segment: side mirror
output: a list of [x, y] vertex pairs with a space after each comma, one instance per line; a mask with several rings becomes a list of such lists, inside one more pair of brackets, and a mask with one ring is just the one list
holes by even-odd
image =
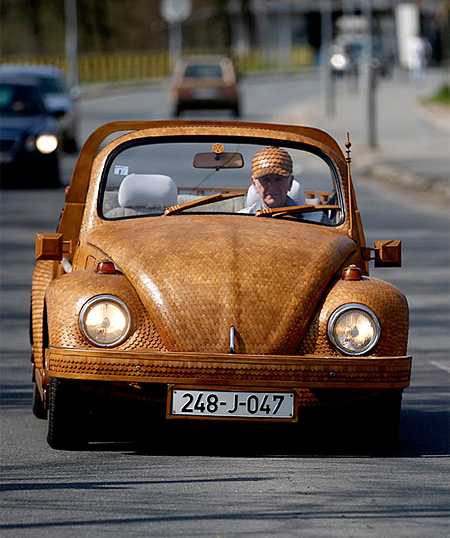
[[382, 241], [375, 241], [374, 244], [375, 248], [363, 247], [362, 252], [363, 256], [366, 261], [374, 261], [374, 267], [401, 267], [402, 263], [401, 256], [401, 240], [384, 240]]
[[401, 254], [401, 240], [386, 240], [384, 241], [375, 241], [375, 252], [374, 267], [401, 267], [402, 263]]
[[68, 241], [63, 241], [63, 233], [36, 233], [36, 260], [62, 260], [64, 254], [73, 254], [74, 250], [74, 243], [72, 240]]

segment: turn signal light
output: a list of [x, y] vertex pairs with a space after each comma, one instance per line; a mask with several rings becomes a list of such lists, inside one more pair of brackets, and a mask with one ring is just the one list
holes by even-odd
[[98, 262], [96, 267], [95, 272], [99, 274], [115, 274], [116, 270], [113, 262], [107, 260], [103, 260], [99, 262]]

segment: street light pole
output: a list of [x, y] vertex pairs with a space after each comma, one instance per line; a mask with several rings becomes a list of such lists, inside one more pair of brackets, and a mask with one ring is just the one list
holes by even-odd
[[71, 89], [77, 91], [79, 86], [78, 67], [78, 46], [77, 23], [77, 11], [76, 0], [65, 0], [65, 49], [67, 69], [67, 77], [69, 85]]
[[367, 126], [367, 137], [369, 147], [374, 148], [377, 146], [376, 111], [376, 94], [375, 96], [376, 74], [374, 71], [373, 58], [373, 11], [372, 0], [363, 0], [363, 12], [367, 22], [367, 26], [365, 44], [365, 87]]
[[172, 66], [177, 59], [181, 58], [182, 54], [182, 23], [190, 16], [192, 8], [191, 0], [160, 0], [159, 5], [160, 11], [163, 18], [169, 25], [169, 50]]
[[335, 116], [335, 90], [333, 82], [333, 75], [330, 60], [330, 53], [332, 41], [332, 5], [331, 0], [320, 0], [321, 22], [321, 68], [322, 78], [325, 100], [325, 110], [327, 116]]

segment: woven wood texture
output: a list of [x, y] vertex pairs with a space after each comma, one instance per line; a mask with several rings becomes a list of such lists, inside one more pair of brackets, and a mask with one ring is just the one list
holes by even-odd
[[225, 386], [272, 387], [363, 388], [401, 388], [409, 385], [410, 373], [410, 357], [404, 357], [393, 359], [320, 359], [287, 357], [282, 360], [278, 357], [218, 356], [211, 356], [188, 354], [125, 353], [106, 351], [85, 352], [74, 350], [61, 350], [51, 349], [49, 356], [49, 368], [51, 376], [73, 376], [83, 379], [114, 380], [119, 381], [221, 385]]
[[[151, 319], [160, 338], [160, 344], [170, 351], [216, 352], [228, 353], [231, 324], [236, 328], [236, 351], [241, 353], [284, 354], [296, 353], [316, 307], [332, 277], [355, 250], [355, 245], [348, 237], [329, 230], [318, 230], [306, 224], [242, 217], [181, 215], [138, 221], [128, 221], [105, 224], [92, 232], [89, 241], [113, 259], [135, 288]], [[90, 282], [84, 281], [91, 277], [86, 273], [78, 283], [73, 272], [70, 278], [52, 286], [52, 300], [61, 307], [51, 309], [56, 321], [51, 320], [53, 345], [70, 345], [62, 333], [77, 334], [77, 312], [91, 293], [98, 295], [97, 282], [105, 281], [101, 288], [104, 293], [116, 293], [107, 282], [108, 275], [99, 275]], [[154, 342], [133, 338], [133, 345], [142, 348], [153, 348]], [[86, 262], [81, 252], [75, 262], [84, 269]], [[62, 301], [69, 287], [73, 301]], [[66, 327], [60, 327], [61, 316], [66, 320]], [[131, 341], [122, 344], [131, 350]], [[122, 290], [118, 296], [124, 299]]]
[[268, 174], [275, 174], [283, 176], [291, 176], [293, 169], [293, 165], [291, 157], [284, 149], [276, 147], [268, 147], [261, 150], [255, 154], [252, 160], [252, 171], [253, 177], [257, 179]]
[[45, 292], [53, 277], [55, 263], [52, 261], [38, 261], [35, 267], [32, 278], [31, 305], [31, 324], [33, 352], [34, 363], [37, 368], [43, 368], [43, 342], [44, 320], [44, 303]]
[[92, 347], [83, 336], [79, 327], [78, 316], [83, 304], [91, 297], [102, 294], [112, 294], [122, 300], [129, 308], [132, 314], [132, 326], [130, 337], [120, 346], [123, 350], [148, 348], [162, 351], [166, 349], [159, 336], [142, 303], [134, 290], [125, 277], [121, 275], [100, 275], [90, 270], [80, 270], [63, 276], [55, 280], [48, 289], [46, 299], [49, 305], [48, 312], [49, 342], [51, 346], [85, 348]]
[[407, 301], [403, 294], [394, 286], [384, 281], [371, 277], [365, 277], [360, 281], [350, 281], [338, 280], [328, 294], [323, 304], [315, 316], [299, 349], [299, 355], [305, 355], [317, 353], [332, 356], [339, 356], [338, 352], [330, 345], [327, 335], [327, 321], [333, 311], [341, 305], [347, 303], [359, 303], [371, 308], [376, 314], [382, 327], [380, 341], [371, 354], [375, 356], [401, 356], [406, 354], [407, 348], [409, 321]]

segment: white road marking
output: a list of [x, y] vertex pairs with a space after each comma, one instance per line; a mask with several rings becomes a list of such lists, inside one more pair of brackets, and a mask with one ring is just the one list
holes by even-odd
[[430, 361], [430, 365], [431, 364], [437, 368], [438, 368], [447, 372], [450, 373], [450, 366], [446, 365], [436, 361]]

